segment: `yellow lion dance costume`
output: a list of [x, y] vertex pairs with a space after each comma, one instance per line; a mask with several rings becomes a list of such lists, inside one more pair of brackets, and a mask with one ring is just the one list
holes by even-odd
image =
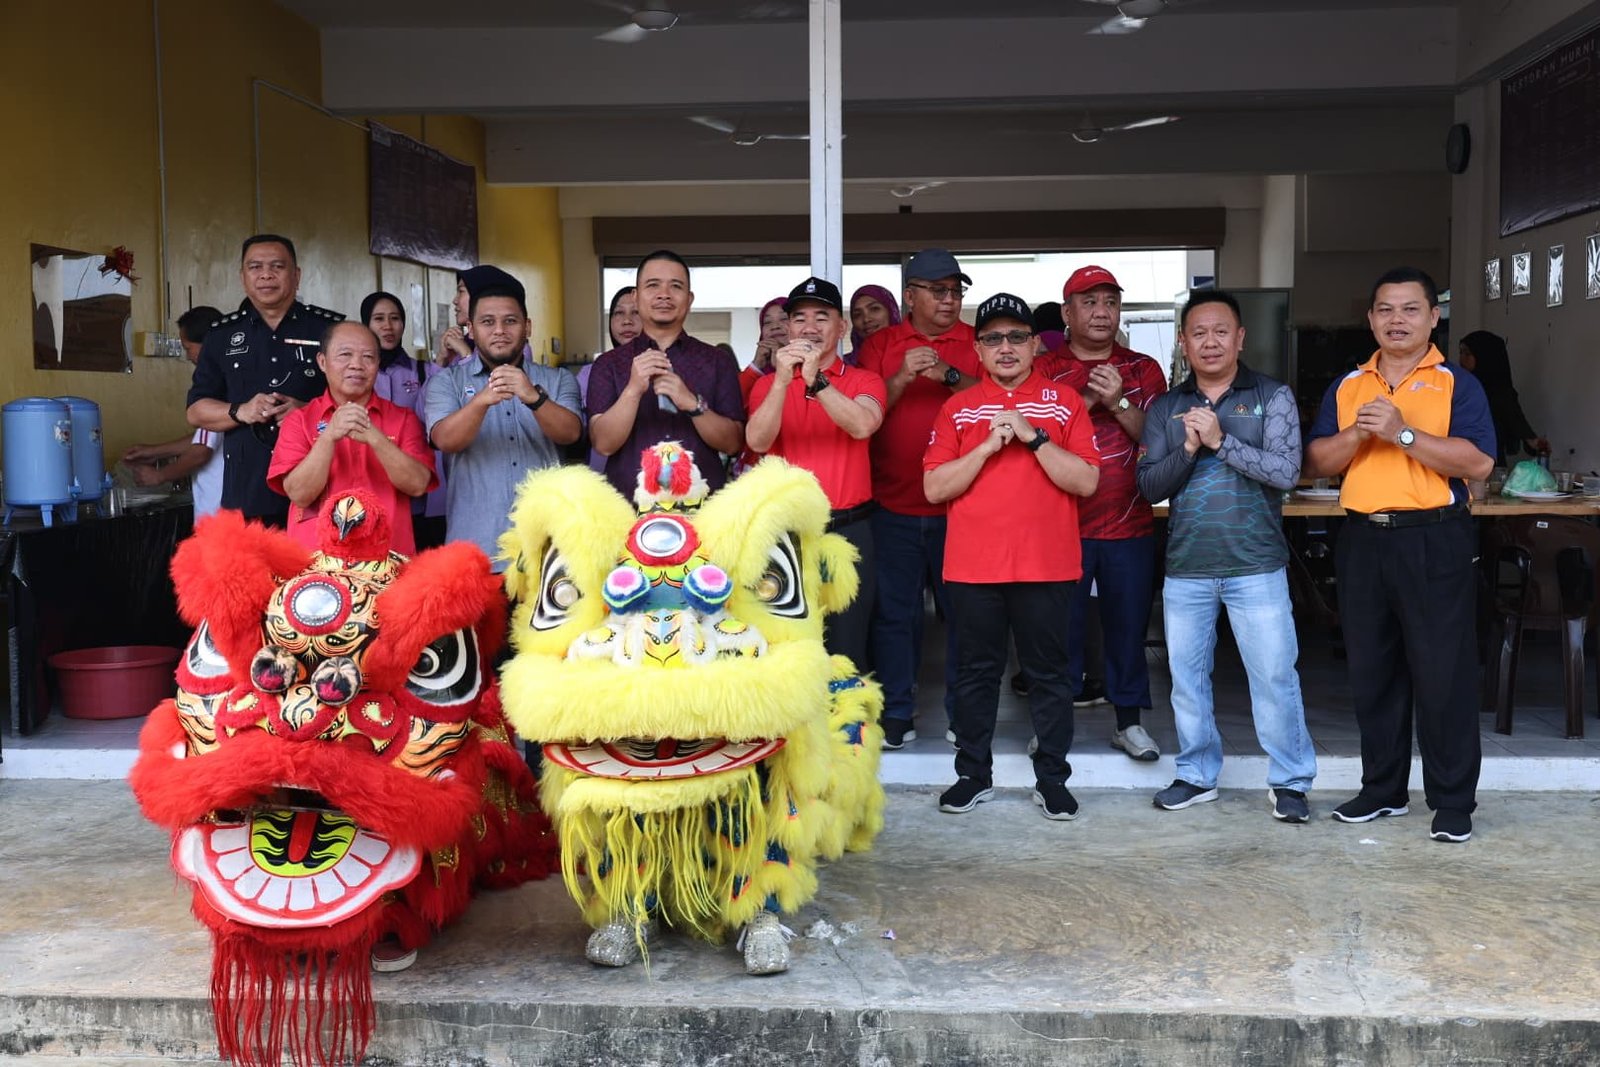
[[825, 529], [830, 507], [813, 475], [772, 458], [709, 498], [686, 449], [668, 442], [644, 453], [635, 511], [600, 475], [578, 466], [544, 470], [527, 477], [501, 544], [512, 601], [514, 658], [501, 673], [506, 715], [524, 737], [541, 739], [545, 764], [540, 796], [559, 833], [565, 882], [593, 927], [586, 954], [596, 964], [620, 966], [639, 960], [661, 921], [716, 942], [736, 928], [749, 974], [786, 971], [789, 933], [778, 919], [815, 895], [817, 861], [868, 848], [882, 824], [883, 791], [877, 781], [882, 692], [847, 659], [824, 651], [824, 616], [842, 610], [857, 592], [856, 549]]

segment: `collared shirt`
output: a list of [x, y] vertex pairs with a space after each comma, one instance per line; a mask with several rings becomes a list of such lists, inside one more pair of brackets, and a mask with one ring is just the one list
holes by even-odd
[[[414, 412], [420, 420], [425, 420], [425, 389], [430, 364], [415, 359], [402, 350], [380, 352], [380, 368], [374, 383], [374, 394]], [[432, 516], [443, 516], [445, 507], [445, 490], [441, 479], [439, 487], [412, 502], [412, 513]], [[435, 453], [435, 473], [443, 469], [442, 454]]]
[[191, 476], [191, 493], [193, 505], [193, 517], [196, 522], [220, 509], [224, 462], [222, 433], [201, 428], [195, 430], [190, 442], [203, 445], [211, 450], [210, 459]]
[[[476, 438], [461, 452], [446, 453], [446, 533], [449, 540], [475, 542], [490, 558], [497, 573], [505, 569], [505, 561], [497, 559], [499, 537], [509, 525], [509, 514], [522, 479], [531, 471], [562, 464], [562, 449], [544, 434], [533, 411], [513, 398], [497, 403], [486, 412]], [[437, 423], [461, 408], [487, 385], [491, 369], [477, 353], [431, 375], [426, 387], [426, 428], [430, 438]], [[577, 413], [581, 408], [577, 382], [569, 371], [533, 363], [524, 356], [520, 366], [531, 382], [545, 390], [551, 402]]]
[[[252, 303], [246, 299], [239, 310], [214, 323], [201, 347], [185, 406], [204, 399], [243, 404], [259, 393], [278, 392], [304, 402], [317, 397], [327, 386], [315, 359], [325, 328], [344, 319], [342, 314], [295, 301], [275, 329], [268, 326]], [[240, 510], [248, 518], [281, 518], [288, 513], [288, 500], [267, 486], [267, 471], [279, 429], [278, 425], [238, 425], [225, 431], [222, 507]]]
[[[936, 516], [946, 513], [946, 505], [929, 503], [923, 491], [922, 459], [936, 415], [953, 394], [949, 387], [919, 375], [910, 381], [895, 404], [887, 410], [882, 424], [872, 440], [870, 451], [875, 497], [884, 508], [903, 515]], [[887, 383], [902, 368], [908, 349], [924, 346], [933, 348], [941, 361], [970, 377], [983, 377], [972, 327], [959, 320], [944, 334], [931, 338], [919, 332], [908, 319], [874, 333], [864, 341], [857, 365], [878, 375]]]
[[[643, 451], [663, 441], [676, 440], [693, 453], [696, 465], [712, 492], [727, 481], [719, 453], [701, 437], [691, 417], [679, 411], [662, 410], [657, 396], [649, 392], [640, 399], [630, 434], [618, 451], [606, 458], [605, 473], [610, 483], [630, 501], [634, 495]], [[742, 423], [746, 418], [737, 360], [730, 354], [682, 332], [665, 351], [675, 372], [712, 412]], [[586, 407], [591, 420], [612, 408], [628, 383], [634, 358], [657, 345], [646, 333], [598, 357], [591, 372]]]
[[[416, 551], [411, 519], [411, 497], [397, 489], [373, 449], [367, 444], [347, 438], [336, 441], [325, 488], [310, 506], [291, 505], [288, 532], [298, 541], [315, 550], [319, 543], [316, 519], [326, 501], [355, 488], [373, 492], [387, 512], [391, 530], [391, 548], [409, 556]], [[275, 492], [284, 493], [284, 480], [308, 455], [341, 403], [327, 392], [284, 418], [268, 472], [268, 482]], [[368, 398], [367, 411], [373, 427], [394, 442], [405, 454], [428, 467], [430, 490], [437, 482], [432, 455], [415, 412], [374, 395]]]
[[[1219, 578], [1266, 574], [1285, 567], [1290, 552], [1281, 526], [1282, 493], [1296, 485], [1302, 460], [1297, 403], [1289, 386], [1240, 364], [1230, 386], [1213, 405], [1193, 376], [1151, 403], [1147, 413], [1137, 474], [1140, 492], [1152, 502], [1170, 498], [1165, 573], [1179, 578]], [[1216, 451], [1203, 446], [1192, 456], [1185, 451], [1184, 413], [1198, 407], [1213, 409], [1224, 434]]]
[[[1392, 388], [1378, 369], [1379, 352], [1328, 388], [1309, 435], [1310, 440], [1331, 436], [1354, 424], [1359, 408], [1379, 396], [1386, 397], [1400, 409], [1407, 426], [1435, 436], [1465, 438], [1486, 455], [1496, 455], [1494, 428], [1485, 393], [1476, 378], [1447, 362], [1436, 347], [1432, 347], [1403, 380]], [[1463, 481], [1448, 478], [1412, 458], [1402, 447], [1371, 436], [1358, 447], [1342, 478], [1340, 503], [1346, 509], [1362, 513], [1439, 508], [1468, 499]]]
[[[873, 499], [868, 438], [854, 439], [831, 418], [820, 399], [807, 395], [805, 381], [797, 373], [787, 385], [779, 431], [767, 454], [780, 457], [815, 474], [834, 510], [856, 507]], [[836, 359], [822, 370], [832, 388], [853, 401], [862, 396], [871, 398], [883, 410], [886, 406], [886, 387], [882, 377]], [[753, 412], [771, 393], [776, 379], [774, 375], [763, 375], [752, 388], [750, 406]]]
[[[950, 582], [999, 583], [1077, 580], [1082, 574], [1077, 497], [1059, 488], [1044, 472], [1036, 453], [1016, 439], [988, 459], [969, 488], [949, 502], [943, 577]], [[1084, 410], [1084, 401], [1076, 392], [1033, 371], [1016, 389], [1007, 390], [985, 376], [979, 383], [950, 397], [936, 415], [922, 465], [925, 472], [973, 451], [989, 436], [992, 418], [1002, 410], [1019, 410], [1031, 425], [1048, 431], [1053, 444], [1067, 449], [1094, 466], [1100, 466], [1091, 423]]]

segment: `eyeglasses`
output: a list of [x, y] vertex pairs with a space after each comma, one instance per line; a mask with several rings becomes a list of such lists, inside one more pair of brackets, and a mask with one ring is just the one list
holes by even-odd
[[1030, 332], [1019, 330], [1004, 332], [993, 332], [980, 335], [976, 338], [979, 344], [989, 348], [997, 348], [1003, 343], [1008, 343], [1015, 347], [1019, 347], [1027, 343], [1034, 335]]
[[934, 286], [912, 282], [909, 287], [920, 289], [929, 293], [938, 301], [961, 298], [967, 291], [967, 286], [961, 285], [952, 287], [946, 286]]

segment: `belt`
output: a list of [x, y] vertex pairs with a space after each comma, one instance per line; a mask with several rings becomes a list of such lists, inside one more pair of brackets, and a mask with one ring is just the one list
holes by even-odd
[[827, 530], [831, 532], [866, 518], [877, 509], [877, 502], [870, 500], [849, 508], [832, 510], [827, 525]]
[[1442, 508], [1364, 513], [1347, 510], [1346, 515], [1376, 526], [1394, 529], [1437, 524], [1468, 514], [1468, 508], [1459, 504], [1453, 504]]

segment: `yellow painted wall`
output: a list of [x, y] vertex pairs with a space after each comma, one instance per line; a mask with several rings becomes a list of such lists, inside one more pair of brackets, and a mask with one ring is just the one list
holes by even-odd
[[[237, 273], [239, 242], [257, 229], [286, 233], [296, 242], [303, 270], [301, 298], [354, 315], [362, 296], [380, 285], [408, 299], [411, 284], [425, 286], [431, 330], [437, 305], [453, 296], [454, 274], [368, 254], [366, 133], [272, 89], [252, 90], [257, 77], [313, 102], [320, 98], [320, 53], [315, 29], [272, 4], [217, 3], [210, 0], [6, 0], [0, 10], [0, 143], [20, 149], [0, 171], [0, 401], [26, 395], [80, 394], [101, 403], [108, 458], [135, 442], [169, 439], [181, 433], [190, 366], [183, 361], [135, 357], [132, 374], [36, 371], [32, 367], [29, 242], [100, 252], [123, 244], [137, 255], [133, 330], [171, 332], [175, 317], [194, 303], [233, 309], [242, 298]], [[380, 120], [479, 168], [480, 259], [509, 269], [528, 286], [535, 352], [547, 353], [550, 336], [561, 334], [561, 237], [554, 190], [485, 185], [483, 126], [463, 116], [388, 116]], [[161, 294], [155, 23], [160, 14], [171, 294]], [[257, 224], [256, 129], [260, 129], [260, 220]], [[40, 42], [71, 42], [71, 48], [41, 47]]]

